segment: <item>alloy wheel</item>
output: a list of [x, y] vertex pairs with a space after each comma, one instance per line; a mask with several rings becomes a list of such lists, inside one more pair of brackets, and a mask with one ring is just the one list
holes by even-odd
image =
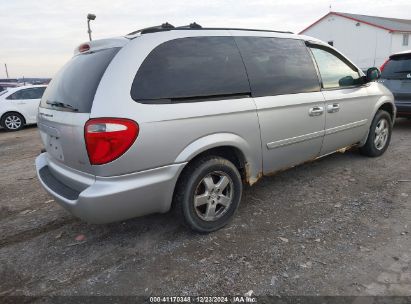
[[375, 130], [375, 134], [374, 143], [376, 149], [381, 150], [384, 148], [387, 142], [389, 133], [389, 125], [387, 120], [383, 118], [377, 123]]
[[12, 130], [16, 130], [20, 128], [22, 124], [22, 122], [21, 118], [16, 115], [8, 115], [4, 121], [5, 126], [9, 129]]
[[229, 209], [231, 204], [232, 204], [234, 191], [234, 183], [226, 172], [216, 171], [205, 176], [198, 184], [194, 193], [194, 208], [197, 215], [204, 221], [215, 221], [222, 217]]

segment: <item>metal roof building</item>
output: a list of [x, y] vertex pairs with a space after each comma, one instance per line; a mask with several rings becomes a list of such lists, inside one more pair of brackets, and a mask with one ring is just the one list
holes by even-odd
[[329, 43], [341, 51], [362, 68], [365, 69], [371, 66], [380, 66], [390, 54], [411, 49], [410, 39], [411, 29], [411, 20], [355, 14], [339, 12], [330, 12], [319, 19], [300, 32], [302, 34], [315, 37]]

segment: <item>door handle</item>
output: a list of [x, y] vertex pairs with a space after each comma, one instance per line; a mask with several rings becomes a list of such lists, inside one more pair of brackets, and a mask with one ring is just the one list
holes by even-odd
[[337, 103], [332, 103], [334, 104], [328, 104], [327, 107], [327, 112], [330, 113], [334, 113], [339, 111], [340, 107], [341, 106]]
[[324, 111], [324, 107], [319, 106], [315, 106], [315, 107], [309, 109], [309, 116], [317, 116], [322, 115]]

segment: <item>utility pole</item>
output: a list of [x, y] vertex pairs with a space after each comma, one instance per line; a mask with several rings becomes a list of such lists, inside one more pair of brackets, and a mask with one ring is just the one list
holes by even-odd
[[90, 25], [90, 21], [93, 20], [97, 19], [96, 18], [96, 15], [92, 14], [89, 13], [87, 16], [87, 20], [88, 30], [89, 40], [92, 41], [91, 33], [92, 33]]
[[7, 78], [8, 80], [9, 76], [6, 62], [4, 65], [5, 65], [5, 69]]

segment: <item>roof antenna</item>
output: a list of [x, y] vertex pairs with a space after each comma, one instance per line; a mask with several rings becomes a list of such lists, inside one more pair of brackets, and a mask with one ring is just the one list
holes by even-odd
[[332, 10], [332, 5], [330, 3], [329, 8], [329, 12], [333, 11]]
[[92, 33], [90, 25], [90, 21], [91, 21], [96, 19], [96, 15], [92, 14], [89, 13], [87, 16], [87, 21], [88, 31], [87, 31], [89, 36], [89, 40], [92, 41], [91, 33]]

